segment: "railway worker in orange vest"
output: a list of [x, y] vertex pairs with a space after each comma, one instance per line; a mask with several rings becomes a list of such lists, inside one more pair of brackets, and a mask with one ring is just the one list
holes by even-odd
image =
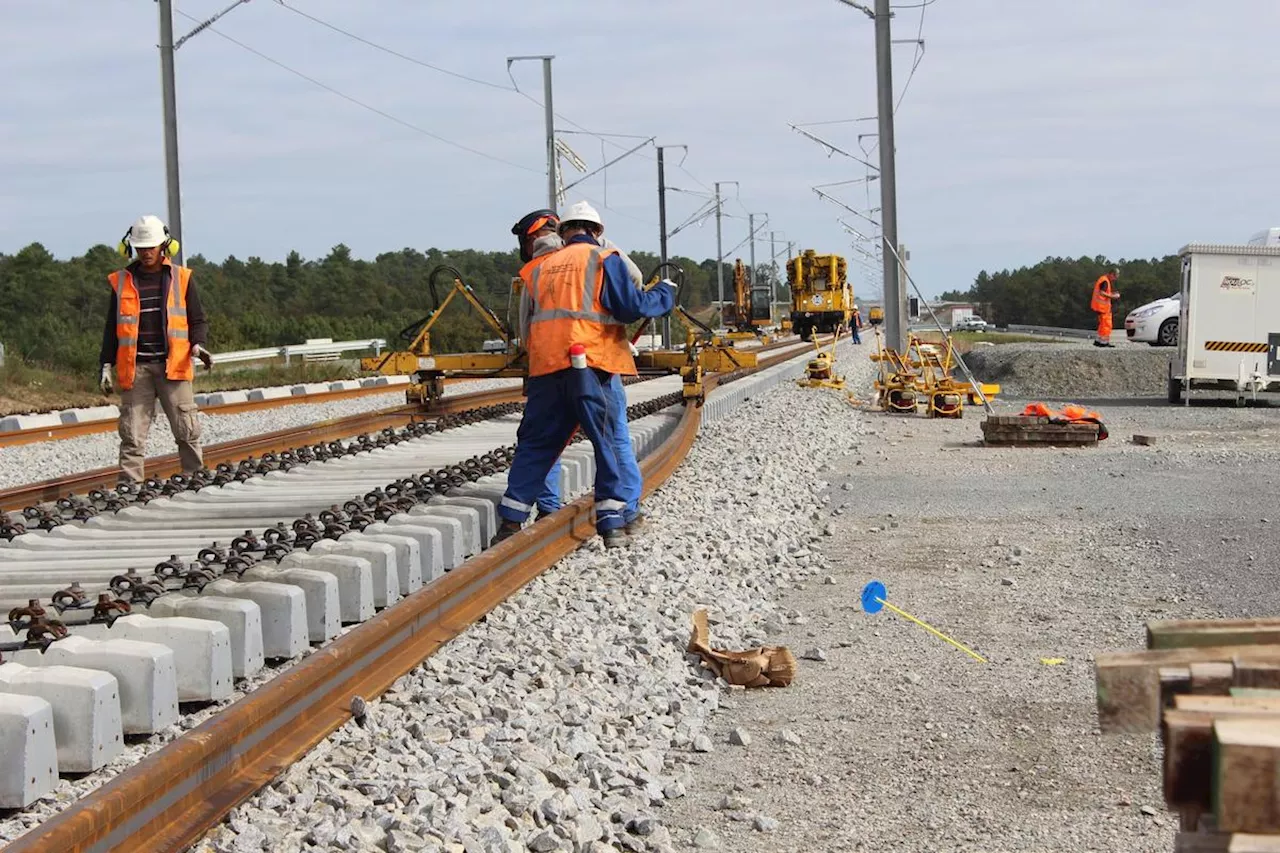
[[1091, 302], [1091, 310], [1097, 314], [1097, 336], [1093, 346], [1102, 347], [1113, 347], [1111, 336], [1113, 328], [1112, 303], [1120, 298], [1120, 293], [1114, 290], [1114, 285], [1119, 273], [1118, 269], [1114, 269], [1097, 279], [1094, 286]]
[[[512, 233], [517, 236], [520, 260], [526, 264], [549, 253], [563, 248], [564, 243], [559, 234], [560, 219], [555, 211], [548, 209], [539, 209], [526, 214], [512, 228]], [[558, 457], [548, 472], [543, 489], [537, 497], [536, 504], [540, 515], [550, 514], [560, 509], [562, 505], [561, 493], [562, 469]], [[527, 340], [529, 307], [526, 288], [520, 299], [517, 335], [522, 342]]]
[[545, 483], [546, 475], [578, 427], [592, 443], [595, 457], [595, 524], [607, 548], [627, 545], [625, 509], [627, 505], [618, 455], [613, 443], [614, 417], [608, 388], [616, 376], [637, 373], [626, 335], [626, 324], [647, 317], [661, 317], [673, 309], [676, 286], [667, 279], [649, 292], [636, 288], [616, 250], [601, 247], [594, 235], [603, 229], [599, 214], [587, 204], [574, 205], [573, 219], [563, 219], [560, 233], [565, 242], [564, 248], [533, 259], [520, 270], [530, 302], [525, 343], [529, 358], [527, 402], [517, 436], [517, 447], [499, 512], [503, 521], [495, 540], [502, 540], [520, 531]]
[[118, 247], [125, 259], [136, 253], [137, 259], [108, 277], [111, 286], [100, 357], [100, 388], [105, 395], [118, 386], [121, 397], [119, 424], [121, 481], [140, 482], [144, 476], [145, 448], [157, 401], [166, 415], [176, 441], [182, 471], [188, 475], [202, 469], [201, 429], [192, 390], [193, 360], [198, 358], [207, 369], [212, 366], [212, 356], [205, 348], [208, 325], [189, 268], [172, 265], [169, 257], [177, 251], [177, 244], [160, 218], [147, 214], [134, 222]]

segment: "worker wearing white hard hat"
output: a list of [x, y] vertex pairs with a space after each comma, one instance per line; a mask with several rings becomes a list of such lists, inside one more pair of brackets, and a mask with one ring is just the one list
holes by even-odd
[[661, 317], [674, 306], [675, 285], [668, 281], [648, 292], [636, 287], [616, 250], [602, 248], [595, 237], [604, 229], [598, 213], [586, 203], [571, 206], [561, 218], [560, 234], [565, 247], [528, 262], [520, 272], [530, 303], [526, 339], [529, 368], [526, 406], [517, 437], [517, 447], [499, 512], [503, 520], [496, 537], [499, 541], [513, 535], [527, 520], [547, 475], [575, 429], [580, 429], [593, 445], [596, 459], [595, 501], [596, 527], [607, 547], [625, 546], [628, 503], [623, 494], [619, 457], [616, 451], [614, 401], [610, 390], [621, 375], [635, 375], [635, 364], [626, 339], [626, 324], [645, 317]]
[[176, 441], [182, 472], [189, 475], [203, 468], [200, 423], [193, 393], [194, 359], [198, 359], [209, 369], [213, 358], [206, 348], [208, 324], [189, 268], [174, 265], [169, 259], [179, 247], [160, 218], [148, 214], [135, 221], [119, 243], [119, 252], [126, 260], [136, 255], [136, 259], [108, 277], [111, 286], [100, 355], [100, 388], [105, 395], [118, 386], [121, 396], [119, 424], [121, 481], [137, 482], [143, 480], [146, 444], [157, 402], [165, 413]]
[[[627, 521], [626, 530], [628, 534], [635, 534], [645, 523], [639, 507], [643, 486], [643, 478], [634, 451], [627, 414], [627, 395], [620, 376], [615, 375], [606, 389], [609, 396], [614, 417], [614, 442], [621, 470], [624, 495], [627, 502], [626, 517]], [[563, 230], [569, 222], [581, 222], [602, 247], [615, 250], [626, 266], [631, 282], [638, 288], [642, 288], [644, 281], [642, 272], [632, 259], [604, 235], [604, 224], [598, 211], [584, 200], [569, 207], [560, 221]], [[632, 355], [636, 355], [636, 349], [631, 345]]]

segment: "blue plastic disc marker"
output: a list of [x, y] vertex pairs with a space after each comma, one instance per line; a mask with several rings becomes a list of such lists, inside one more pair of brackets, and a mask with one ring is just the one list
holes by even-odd
[[884, 584], [876, 579], [866, 584], [861, 593], [861, 605], [864, 612], [870, 614], [876, 614], [882, 610], [887, 593]]

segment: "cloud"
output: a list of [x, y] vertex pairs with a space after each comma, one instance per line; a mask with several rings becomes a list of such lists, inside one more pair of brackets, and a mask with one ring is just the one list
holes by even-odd
[[[215, 29], [369, 106], [515, 166], [461, 151], [327, 92], [208, 31], [190, 40], [176, 54], [185, 245], [208, 256], [321, 256], [340, 241], [367, 258], [405, 245], [507, 249], [510, 221], [547, 200], [542, 108], [509, 88], [506, 56], [552, 52], [558, 128], [592, 168], [640, 140], [569, 133], [583, 127], [689, 145], [688, 157], [668, 149], [668, 183], [701, 194], [726, 181], [724, 246], [746, 236], [746, 212], [768, 212], [770, 228], [803, 247], [852, 252], [837, 219], [848, 214], [814, 196], [811, 185], [865, 176], [864, 168], [793, 133], [787, 123], [864, 117], [876, 112], [873, 26], [865, 16], [830, 0], [598, 4], [438, 3], [379, 0], [374, 13], [341, 0], [289, 0], [290, 5], [386, 47], [494, 85], [459, 80], [386, 54], [264, 0], [236, 8]], [[1274, 222], [1276, 99], [1270, 34], [1280, 17], [1275, 1], [1128, 3], [1100, 0], [1055, 4], [993, 0], [937, 0], [923, 10], [926, 50], [896, 117], [900, 237], [911, 248], [913, 273], [928, 293], [967, 285], [979, 270], [1014, 266], [1061, 254], [1161, 255], [1191, 240], [1236, 241]], [[0, 218], [0, 252], [38, 240], [63, 257], [112, 239], [143, 209], [164, 214], [165, 198], [155, 4], [6, 0], [0, 75], [21, 82], [0, 90], [0, 156], [8, 214]], [[653, 250], [657, 246], [656, 164], [649, 148], [569, 192], [603, 204], [611, 237], [624, 246]], [[671, 251], [701, 258], [715, 254], [715, 230], [690, 226], [671, 240]], [[875, 122], [817, 126], [813, 130], [851, 152]], [[540, 64], [522, 61], [510, 69], [523, 92], [541, 99]], [[706, 196], [672, 192], [667, 217], [674, 226], [702, 205]], [[903, 7], [894, 14], [894, 38], [915, 38], [922, 9]], [[180, 0], [177, 8], [201, 20], [225, 7], [225, 0]], [[906, 84], [915, 47], [894, 46], [896, 89]], [[856, 185], [831, 190], [852, 204], [865, 204], [866, 188]], [[194, 23], [178, 16], [179, 34]]]

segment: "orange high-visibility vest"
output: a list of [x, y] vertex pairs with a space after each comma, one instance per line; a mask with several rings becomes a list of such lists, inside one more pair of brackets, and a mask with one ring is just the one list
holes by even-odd
[[529, 355], [529, 377], [537, 377], [570, 368], [569, 348], [574, 344], [582, 344], [586, 350], [588, 366], [611, 373], [635, 375], [637, 370], [626, 339], [626, 325], [605, 312], [601, 299], [604, 281], [604, 259], [618, 252], [586, 243], [573, 243], [555, 252], [536, 258], [520, 270], [531, 304], [528, 339], [525, 345]]
[[[163, 263], [171, 268], [171, 273], [166, 304], [166, 330], [167, 342], [166, 377], [176, 381], [193, 379], [194, 373], [191, 357], [186, 296], [191, 273], [189, 268], [174, 265], [166, 258]], [[123, 390], [131, 389], [135, 380], [140, 310], [139, 292], [128, 268], [108, 276], [117, 297], [116, 333], [117, 337], [116, 376], [119, 387]]]
[[1091, 303], [1091, 310], [1095, 312], [1109, 312], [1111, 308], [1111, 300], [1114, 294], [1111, 284], [1111, 278], [1107, 275], [1102, 275], [1095, 283]]

